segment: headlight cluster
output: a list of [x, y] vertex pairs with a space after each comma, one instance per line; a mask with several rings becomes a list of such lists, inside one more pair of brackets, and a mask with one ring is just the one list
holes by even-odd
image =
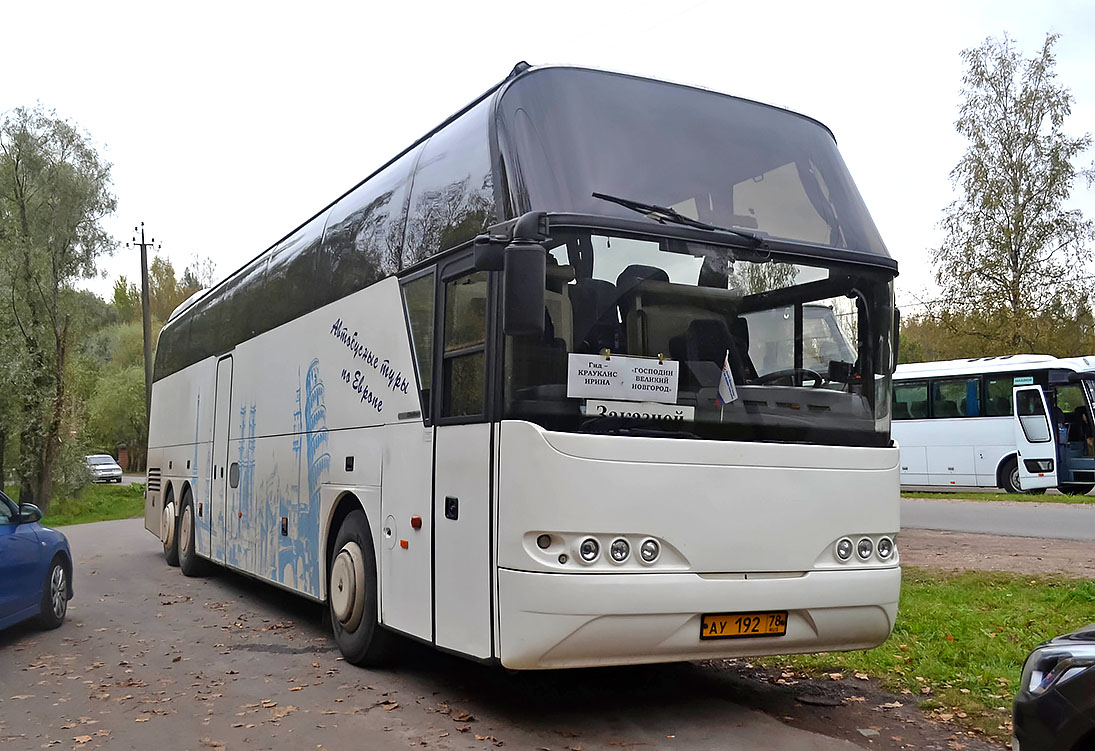
[[872, 537], [863, 536], [855, 542], [849, 537], [842, 538], [835, 544], [834, 553], [839, 561], [848, 562], [853, 558], [853, 554], [861, 561], [869, 561], [873, 556], [884, 562], [892, 559], [895, 551], [895, 544], [892, 538], [884, 536], [875, 541]]
[[589, 566], [603, 560], [620, 566], [634, 560], [643, 565], [655, 564], [660, 557], [662, 550], [659, 541], [651, 537], [627, 537], [619, 535], [614, 536], [572, 535], [540, 533], [535, 538], [536, 547], [545, 553], [557, 559], [560, 564], [566, 564], [572, 559]]
[[1095, 665], [1095, 645], [1089, 644], [1067, 645], [1051, 644], [1034, 650], [1024, 664], [1021, 681], [1021, 688], [1036, 696], [1054, 686], [1066, 682]]

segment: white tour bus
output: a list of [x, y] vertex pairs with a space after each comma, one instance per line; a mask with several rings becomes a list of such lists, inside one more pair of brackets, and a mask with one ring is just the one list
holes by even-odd
[[606, 72], [521, 65], [504, 80], [217, 286], [179, 307], [160, 333], [152, 397], [146, 527], [162, 539], [167, 560], [193, 576], [213, 562], [329, 605], [335, 638], [347, 660], [365, 664], [386, 658], [396, 633], [460, 654], [522, 670], [864, 648], [884, 642], [893, 627], [898, 598], [899, 455], [890, 438], [894, 261], [888, 254], [826, 127], [802, 115], [709, 91]]
[[1095, 461], [1089, 441], [1091, 409], [1095, 401], [1095, 357], [1058, 358], [1040, 355], [1013, 355], [899, 365], [894, 376], [893, 405], [893, 435], [901, 451], [901, 483], [908, 485], [930, 485], [999, 487], [1011, 492], [1044, 492], [1047, 487], [1058, 487], [1062, 492], [1086, 494], [1095, 486]]

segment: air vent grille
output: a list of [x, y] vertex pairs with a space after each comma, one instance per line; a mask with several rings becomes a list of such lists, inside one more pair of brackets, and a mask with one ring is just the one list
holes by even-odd
[[146, 490], [149, 492], [159, 492], [161, 489], [161, 468], [149, 468], [147, 471], [147, 483]]

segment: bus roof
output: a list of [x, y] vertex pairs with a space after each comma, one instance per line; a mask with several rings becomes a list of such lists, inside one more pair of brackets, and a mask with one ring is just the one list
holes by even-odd
[[898, 380], [942, 376], [957, 376], [973, 374], [1037, 370], [1062, 369], [1080, 372], [1095, 370], [1095, 355], [1060, 358], [1047, 355], [1017, 354], [1010, 355], [903, 364], [897, 367], [894, 378]]

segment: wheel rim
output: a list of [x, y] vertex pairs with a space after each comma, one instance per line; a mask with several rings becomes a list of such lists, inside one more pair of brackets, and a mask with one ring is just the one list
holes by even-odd
[[167, 548], [172, 548], [174, 540], [174, 531], [175, 527], [174, 520], [174, 506], [173, 502], [168, 502], [163, 509], [161, 524], [161, 540]]
[[184, 554], [188, 556], [190, 552], [190, 544], [192, 537], [192, 530], [193, 524], [191, 507], [188, 503], [183, 509], [180, 527], [180, 538], [179, 543], [180, 549]]
[[355, 631], [363, 618], [365, 603], [365, 575], [361, 547], [354, 541], [349, 541], [341, 549], [332, 563], [329, 597], [333, 614], [343, 629], [350, 632]]
[[1022, 488], [1020, 482], [1020, 475], [1018, 466], [1015, 466], [1010, 473], [1011, 492], [1022, 492]]
[[54, 617], [59, 620], [64, 616], [67, 606], [67, 590], [65, 572], [63, 566], [58, 564], [54, 568], [51, 574], [50, 592], [52, 608]]

